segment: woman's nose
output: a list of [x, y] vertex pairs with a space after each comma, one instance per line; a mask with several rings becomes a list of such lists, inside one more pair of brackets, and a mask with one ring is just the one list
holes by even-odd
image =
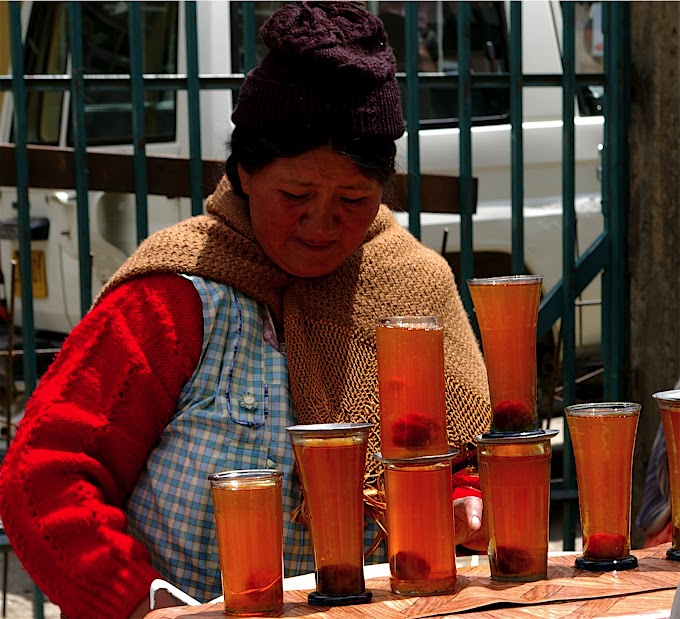
[[331, 232], [337, 228], [339, 223], [339, 215], [336, 207], [332, 204], [330, 200], [324, 200], [310, 206], [305, 213], [303, 219], [306, 226], [311, 229], [320, 234]]

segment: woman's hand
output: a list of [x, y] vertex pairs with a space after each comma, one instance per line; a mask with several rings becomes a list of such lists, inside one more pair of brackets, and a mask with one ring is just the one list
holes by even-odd
[[481, 551], [486, 552], [487, 546], [486, 527], [482, 521], [482, 502], [481, 498], [473, 496], [459, 498], [454, 500], [455, 541], [456, 545], [462, 545], [471, 550]]

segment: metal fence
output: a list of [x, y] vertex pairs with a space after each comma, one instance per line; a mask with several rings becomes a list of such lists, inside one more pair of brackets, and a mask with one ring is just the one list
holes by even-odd
[[[574, 25], [575, 2], [563, 2], [562, 73], [553, 75], [525, 75], [522, 71], [522, 21], [521, 2], [510, 1], [510, 71], [502, 73], [473, 73], [470, 69], [470, 2], [459, 2], [457, 23], [458, 71], [444, 74], [419, 74], [417, 60], [417, 2], [405, 2], [407, 69], [398, 75], [406, 90], [405, 114], [408, 129], [419, 127], [419, 90], [424, 83], [438, 82], [456, 86], [459, 112], [459, 198], [461, 217], [461, 279], [474, 276], [473, 233], [473, 169], [471, 151], [471, 101], [475, 90], [497, 86], [509, 90], [512, 168], [512, 272], [524, 273], [523, 90], [554, 85], [563, 89], [562, 138], [563, 273], [561, 281], [543, 297], [539, 312], [538, 338], [560, 321], [562, 344], [562, 379], [564, 404], [576, 401], [576, 361], [575, 316], [577, 297], [595, 277], [602, 273], [602, 333], [601, 354], [604, 370], [604, 399], [620, 400], [625, 392], [628, 351], [628, 305], [626, 271], [628, 194], [627, 185], [628, 153], [626, 136], [630, 101], [629, 6], [624, 2], [602, 2], [602, 18], [605, 43], [603, 74], [575, 74]], [[80, 2], [69, 2], [70, 75], [25, 76], [20, 2], [9, 1], [11, 75], [0, 76], [0, 91], [10, 91], [14, 101], [14, 157], [16, 170], [19, 258], [21, 285], [25, 388], [30, 394], [37, 381], [31, 276], [31, 247], [29, 189], [31, 182], [25, 115], [27, 91], [36, 90], [70, 92], [74, 141], [72, 164], [76, 181], [80, 265], [81, 313], [88, 311], [92, 298], [92, 270], [90, 254], [88, 195], [90, 164], [83, 112], [86, 92], [99, 85], [128, 91], [132, 101], [133, 151], [138, 241], [148, 234], [147, 192], [148, 184], [144, 135], [144, 91], [161, 88], [186, 91], [188, 97], [190, 150], [188, 168], [192, 213], [201, 214], [203, 207], [199, 101], [201, 90], [238, 88], [244, 74], [213, 76], [199, 74], [196, 1], [185, 1], [186, 75], [149, 75], [143, 73], [141, 25], [139, 3], [129, 3], [130, 74], [116, 77], [84, 74]], [[575, 232], [574, 127], [576, 88], [584, 83], [604, 86], [604, 146], [602, 160], [602, 207], [605, 230], [577, 260], [574, 254]], [[568, 433], [565, 428], [563, 496], [570, 500], [565, 501], [564, 549], [573, 549], [578, 515], [575, 500], [575, 473]], [[418, 237], [420, 233], [419, 204], [420, 183], [419, 132], [408, 130], [408, 205], [410, 230]], [[255, 64], [255, 2], [243, 2], [243, 62], [246, 69]], [[468, 292], [462, 290], [467, 310], [472, 310]], [[36, 606], [35, 617], [42, 617], [42, 610]]]

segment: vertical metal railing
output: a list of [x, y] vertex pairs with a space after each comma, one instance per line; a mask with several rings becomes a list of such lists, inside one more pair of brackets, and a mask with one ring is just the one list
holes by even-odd
[[200, 102], [199, 62], [198, 55], [198, 34], [196, 4], [195, 0], [189, 0], [184, 4], [185, 18], [187, 80], [189, 147], [189, 171], [191, 187], [191, 215], [199, 215], [203, 212], [201, 184], [202, 180]]
[[257, 34], [256, 25], [255, 2], [243, 2], [243, 13], [242, 17], [243, 23], [243, 57], [244, 75], [256, 66], [256, 40]]
[[136, 213], [137, 243], [139, 243], [147, 237], [149, 232], [147, 190], [146, 152], [145, 137], [145, 103], [143, 41], [141, 6], [140, 2], [129, 2], [128, 7], [130, 71], [132, 104], [132, 134], [133, 142]]
[[[522, 50], [522, 4], [517, 0], [512, 0], [510, 4], [510, 109], [511, 137], [511, 170], [523, 170], [524, 165], [523, 150], [523, 92], [522, 53], [517, 53], [517, 50]], [[524, 174], [512, 174], [511, 178], [512, 244], [512, 252], [511, 261], [513, 274], [521, 274], [525, 272], [524, 251], [524, 232], [523, 217], [524, 195]]]
[[629, 342], [629, 315], [627, 253], [629, 194], [628, 180], [629, 156], [627, 131], [630, 120], [630, 82], [631, 78], [630, 45], [630, 5], [625, 2], [602, 2], [604, 35], [606, 43], [604, 51], [604, 70], [607, 77], [607, 87], [605, 103], [604, 148], [602, 186], [603, 210], [605, 214], [605, 234], [608, 241], [608, 266], [603, 275], [602, 338], [602, 354], [604, 366], [604, 398], [611, 400], [621, 399], [626, 392], [626, 377]]
[[89, 172], [86, 147], [87, 139], [84, 108], [85, 104], [84, 68], [82, 34], [81, 7], [80, 3], [70, 3], [69, 8], [69, 41], [71, 52], [71, 70], [72, 74], [71, 93], [71, 114], [74, 137], [74, 166], [76, 186], [78, 229], [78, 253], [84, 258], [79, 261], [79, 273], [81, 286], [80, 305], [82, 317], [88, 311], [92, 300], [92, 264], [90, 248], [90, 236], [88, 182]]
[[[563, 275], [562, 280], [562, 316], [561, 320], [562, 352], [563, 403], [565, 407], [575, 402], [576, 355], [575, 340], [575, 249], [576, 227], [575, 202], [575, 125], [574, 121], [576, 88], [575, 79], [575, 3], [565, 3], [562, 8], [563, 18], [563, 39], [562, 62], [563, 66], [562, 89], [562, 225], [563, 229], [562, 248]], [[568, 427], [564, 423], [563, 434], [563, 486], [565, 490], [572, 490], [576, 488], [573, 459], [573, 455]], [[576, 523], [578, 516], [575, 502], [566, 501], [563, 508], [563, 536], [565, 549], [573, 550], [575, 545]]]
[[408, 175], [407, 179], [408, 193], [409, 229], [416, 237], [420, 238], [421, 231], [420, 216], [420, 145], [419, 135], [420, 117], [419, 57], [418, 6], [417, 2], [409, 2], [405, 4], [406, 47], [406, 108], [405, 113], [408, 139], [407, 144], [408, 166]]
[[[12, 91], [14, 106], [15, 150], [19, 248], [19, 263], [22, 305], [23, 345], [25, 353], [23, 358], [25, 391], [28, 395], [34, 390], [37, 380], [37, 368], [33, 308], [30, 221], [28, 190], [29, 185], [26, 116], [26, 92], [24, 76], [23, 49], [21, 37], [21, 3], [16, 1], [10, 3], [9, 10], [12, 77]], [[33, 611], [34, 619], [44, 619], [44, 596], [38, 587], [34, 586], [34, 596]]]
[[[463, 282], [474, 276], [473, 251], [473, 223], [472, 218], [473, 208], [472, 165], [472, 94], [471, 71], [471, 8], [469, 2], [459, 2], [457, 6], [457, 34], [458, 74], [457, 87], [459, 142], [460, 216], [461, 278]], [[460, 290], [464, 307], [471, 317], [473, 309], [471, 297], [467, 285], [460, 285]]]
[[17, 181], [16, 185], [17, 195], [19, 250], [19, 266], [21, 287], [23, 338], [23, 344], [25, 349], [24, 360], [24, 380], [27, 393], [31, 393], [35, 387], [37, 376], [35, 349], [35, 335], [31, 270], [32, 272], [31, 255], [30, 217], [28, 190], [29, 185], [26, 113], [26, 87], [24, 77], [23, 48], [21, 37], [21, 4], [15, 0], [9, 6], [12, 75], [12, 92], [14, 104], [15, 154]]

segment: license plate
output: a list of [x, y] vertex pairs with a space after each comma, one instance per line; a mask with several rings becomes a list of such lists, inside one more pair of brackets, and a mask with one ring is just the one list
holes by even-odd
[[[31, 252], [32, 276], [32, 280], [33, 298], [47, 298], [47, 281], [45, 261], [45, 251], [36, 250]], [[17, 264], [15, 271], [15, 292], [16, 296], [21, 296], [21, 288], [19, 262], [19, 252], [15, 251], [13, 257]]]

